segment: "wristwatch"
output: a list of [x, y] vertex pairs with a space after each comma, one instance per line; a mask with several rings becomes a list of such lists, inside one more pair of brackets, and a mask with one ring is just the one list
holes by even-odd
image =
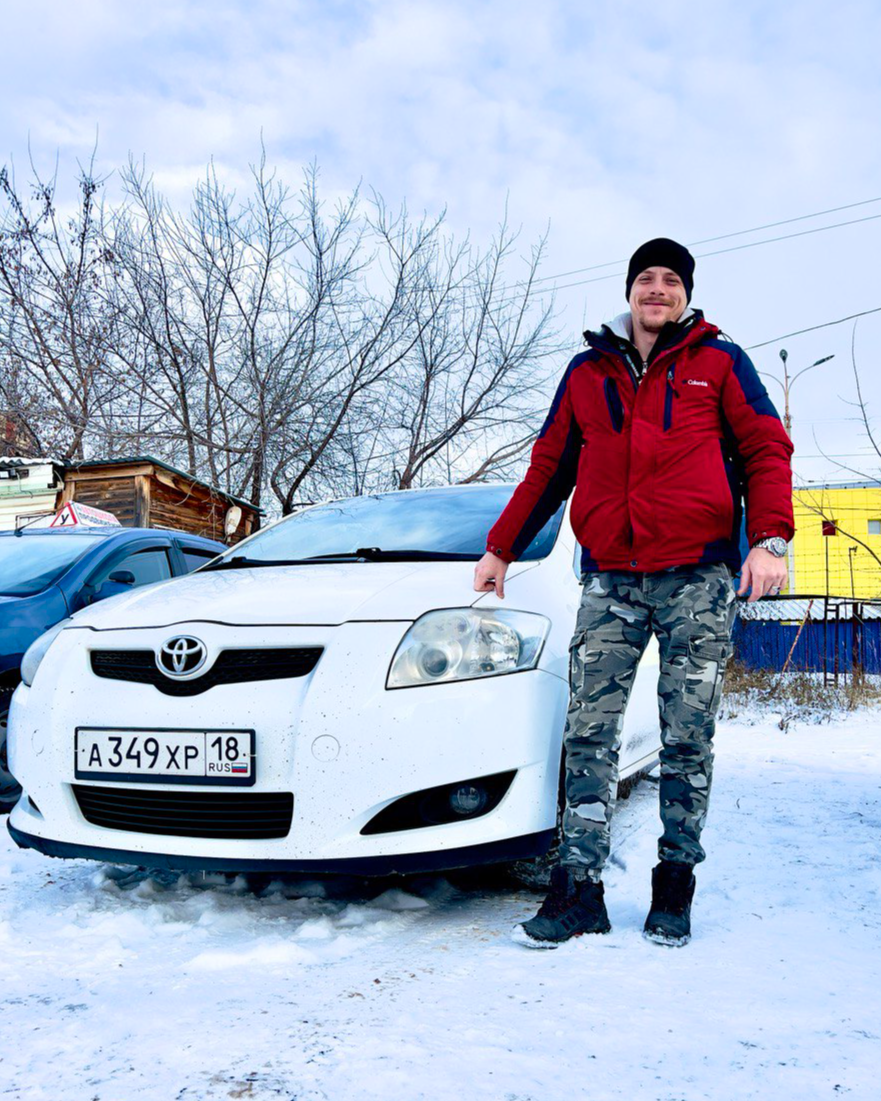
[[776, 536], [761, 539], [753, 544], [753, 548], [759, 548], [766, 549], [776, 557], [781, 558], [786, 556], [788, 548], [788, 543], [783, 537]]

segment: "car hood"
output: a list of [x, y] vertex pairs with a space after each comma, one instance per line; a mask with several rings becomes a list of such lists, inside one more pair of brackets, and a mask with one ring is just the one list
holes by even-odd
[[[210, 621], [241, 625], [276, 624], [339, 624], [353, 620], [412, 620], [433, 608], [469, 606], [481, 597], [473, 588], [474, 562], [447, 562], [341, 563], [200, 572], [113, 597], [74, 615], [75, 625], [106, 629], [126, 627], [158, 627], [197, 621]], [[538, 561], [511, 564], [505, 582], [536, 566]]]

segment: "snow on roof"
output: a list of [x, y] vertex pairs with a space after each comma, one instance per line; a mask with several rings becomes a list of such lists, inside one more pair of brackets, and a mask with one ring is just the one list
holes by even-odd
[[14, 456], [8, 457], [0, 457], [0, 467], [29, 466], [51, 465], [58, 466], [64, 466], [62, 460], [50, 457], [38, 458], [27, 458]]
[[798, 484], [793, 487], [794, 492], [817, 490], [862, 489], [877, 489], [881, 488], [881, 477], [878, 481], [846, 482], [810, 482]]

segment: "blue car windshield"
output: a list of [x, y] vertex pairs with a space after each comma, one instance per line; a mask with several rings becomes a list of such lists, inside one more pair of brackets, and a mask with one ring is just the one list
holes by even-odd
[[0, 596], [29, 596], [40, 592], [57, 579], [91, 547], [100, 540], [102, 536], [32, 534], [32, 535], [0, 537]]
[[[295, 514], [227, 552], [225, 559], [241, 554], [249, 560], [297, 560], [311, 557], [352, 554], [360, 548], [378, 548], [381, 552], [414, 551], [435, 557], [480, 559], [485, 552], [487, 534], [511, 498], [513, 486], [474, 486], [394, 492], [357, 497], [315, 506]], [[564, 505], [560, 506], [519, 556], [519, 561], [541, 559], [551, 551], [562, 521]]]

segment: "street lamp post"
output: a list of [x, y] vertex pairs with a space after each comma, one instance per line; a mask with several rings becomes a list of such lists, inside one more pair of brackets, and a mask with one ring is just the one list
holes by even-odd
[[791, 436], [791, 420], [789, 400], [790, 390], [797, 378], [812, 369], [834, 358], [834, 354], [823, 357], [799, 371], [794, 375], [790, 376], [787, 363], [788, 359], [788, 353], [785, 349], [781, 349], [779, 355], [783, 365], [784, 378], [782, 382], [774, 375], [764, 372], [759, 373], [778, 383], [784, 391], [784, 424], [787, 434]]
[[[823, 357], [791, 376], [788, 367], [788, 353], [785, 349], [781, 349], [779, 355], [783, 365], [783, 381], [768, 372], [758, 372], [764, 376], [771, 379], [781, 386], [784, 396], [784, 413], [783, 422], [787, 435], [791, 437], [792, 433], [792, 423], [789, 400], [791, 387], [798, 378], [808, 371], [834, 358], [834, 354]], [[789, 579], [789, 591], [793, 592], [795, 588], [795, 569], [794, 546], [790, 541], [788, 551]], [[829, 540], [825, 538], [826, 566], [826, 590], [828, 595], [829, 580], [828, 575], [828, 560]]]

